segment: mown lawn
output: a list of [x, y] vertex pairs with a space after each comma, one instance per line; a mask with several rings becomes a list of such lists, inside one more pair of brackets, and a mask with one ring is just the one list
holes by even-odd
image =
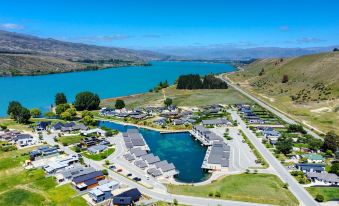
[[339, 187], [309, 187], [305, 189], [314, 197], [319, 194], [324, 196], [324, 201], [337, 200], [339, 200]]
[[81, 143], [80, 142], [84, 137], [85, 139], [85, 136], [77, 135], [74, 135], [70, 136], [62, 136], [58, 138], [58, 142], [59, 142], [63, 145], [65, 146], [77, 143]]
[[[202, 186], [191, 186], [187, 185], [183, 186], [173, 185], [167, 185], [168, 191], [175, 194], [194, 196], [216, 198], [240, 201], [252, 202], [259, 203], [279, 205], [299, 205], [297, 200], [288, 189], [283, 188], [283, 183], [277, 176], [268, 174], [240, 174], [238, 175], [233, 175], [225, 177], [210, 184]], [[221, 195], [218, 198], [218, 192]]]
[[81, 154], [86, 157], [93, 160], [98, 161], [105, 159], [115, 151], [115, 148], [110, 148], [98, 154], [92, 154], [86, 151], [82, 153]]

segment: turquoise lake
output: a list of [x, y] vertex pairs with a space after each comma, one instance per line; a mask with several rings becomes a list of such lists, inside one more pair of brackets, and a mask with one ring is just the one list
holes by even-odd
[[102, 98], [122, 96], [138, 93], [147, 92], [151, 88], [161, 81], [168, 80], [172, 85], [179, 75], [192, 73], [204, 75], [211, 73], [218, 73], [234, 71], [234, 67], [227, 64], [218, 64], [195, 62], [151, 62], [152, 66], [146, 67], [141, 66], [133, 67], [125, 67], [108, 69], [95, 71], [79, 72], [56, 74], [36, 76], [0, 77], [0, 116], [5, 116], [9, 101], [16, 100], [26, 107], [31, 108], [37, 107], [46, 112], [54, 101], [54, 97], [57, 92], [64, 92], [71, 103], [74, 99], [75, 95], [79, 92], [84, 91], [90, 91], [98, 94]]
[[[209, 178], [209, 174], [203, 171], [201, 167], [207, 148], [200, 145], [200, 142], [193, 139], [188, 132], [178, 133], [162, 134], [157, 131], [140, 128], [139, 131], [143, 135], [145, 140], [150, 148], [151, 152], [156, 155], [162, 160], [167, 160], [168, 162], [172, 162], [180, 173], [175, 179], [180, 182], [191, 183], [200, 182]], [[115, 129], [121, 132], [126, 132], [127, 128], [137, 128], [133, 126], [126, 126], [119, 124], [111, 122], [105, 121], [100, 122], [100, 126], [105, 126], [109, 128]]]

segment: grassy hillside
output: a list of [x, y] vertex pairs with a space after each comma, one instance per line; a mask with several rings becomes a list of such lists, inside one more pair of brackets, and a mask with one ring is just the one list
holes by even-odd
[[[338, 116], [339, 104], [339, 52], [331, 52], [284, 59], [268, 59], [258, 60], [250, 64], [241, 71], [228, 75], [231, 80], [237, 83], [242, 87], [252, 92], [260, 98], [275, 106], [283, 111], [288, 113], [304, 123], [313, 126], [317, 129], [326, 132], [330, 130], [335, 130], [338, 134], [339, 130], [338, 124], [339, 120]], [[283, 83], [284, 76], [287, 81]]]

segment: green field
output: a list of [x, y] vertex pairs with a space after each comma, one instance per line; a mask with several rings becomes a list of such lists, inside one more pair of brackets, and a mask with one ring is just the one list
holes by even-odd
[[57, 138], [59, 143], [60, 143], [65, 146], [77, 143], [81, 143], [80, 142], [84, 137], [85, 139], [85, 136], [77, 135], [73, 135], [71, 136], [62, 136]]
[[88, 158], [93, 160], [98, 161], [105, 159], [110, 155], [114, 153], [113, 152], [116, 150], [114, 148], [110, 148], [98, 154], [92, 154], [88, 152], [85, 152], [87, 151], [80, 153], [84, 156]]
[[[202, 186], [191, 186], [187, 185], [183, 186], [173, 185], [167, 185], [168, 191], [175, 194], [194, 196], [205, 197], [210, 197], [224, 199], [259, 203], [279, 205], [299, 205], [297, 200], [288, 189], [283, 188], [283, 182], [276, 176], [268, 174], [240, 174], [238, 175], [233, 175], [225, 177], [210, 184]], [[216, 197], [216, 193], [220, 193], [220, 197]]]
[[28, 160], [28, 152], [35, 148], [29, 148], [31, 149], [16, 150], [8, 152], [0, 152], [0, 205], [13, 206], [21, 205], [30, 206], [40, 205], [55, 206], [83, 206], [87, 205], [86, 201], [82, 197], [78, 196], [75, 190], [68, 184], [58, 187], [52, 176], [47, 178], [46, 179], [44, 171], [39, 169], [26, 170], [21, 166], [27, 158]]
[[[177, 90], [174, 86], [163, 89], [163, 92], [150, 92], [142, 94], [118, 98], [124, 100], [127, 108], [131, 108], [151, 106], [164, 106], [164, 93], [167, 98], [173, 98], [173, 104], [177, 106], [203, 106], [213, 104], [227, 104], [246, 103], [250, 103], [251, 101], [232, 88], [226, 89], [219, 89], [185, 90]], [[101, 101], [101, 106], [106, 107], [114, 107], [115, 102], [116, 98], [110, 99], [105, 99]]]
[[305, 189], [314, 197], [319, 194], [324, 196], [324, 201], [337, 200], [339, 200], [339, 187], [309, 187]]

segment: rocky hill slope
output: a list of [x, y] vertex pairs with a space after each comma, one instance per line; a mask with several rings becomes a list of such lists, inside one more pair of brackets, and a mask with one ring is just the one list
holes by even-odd
[[[168, 56], [148, 51], [140, 51], [121, 48], [106, 47], [76, 43], [66, 42], [53, 39], [46, 39], [33, 36], [0, 30], [0, 54], [1, 58], [0, 65], [0, 75], [18, 75], [35, 74], [59, 72], [65, 72], [77, 70], [83, 70], [97, 68], [103, 68], [113, 66], [123, 66], [136, 64], [140, 65], [152, 60], [160, 60], [168, 58]], [[88, 60], [92, 61], [101, 60], [108, 61], [106, 65], [101, 65], [101, 63], [95, 62], [88, 63]], [[115, 60], [113, 64], [111, 60]]]

